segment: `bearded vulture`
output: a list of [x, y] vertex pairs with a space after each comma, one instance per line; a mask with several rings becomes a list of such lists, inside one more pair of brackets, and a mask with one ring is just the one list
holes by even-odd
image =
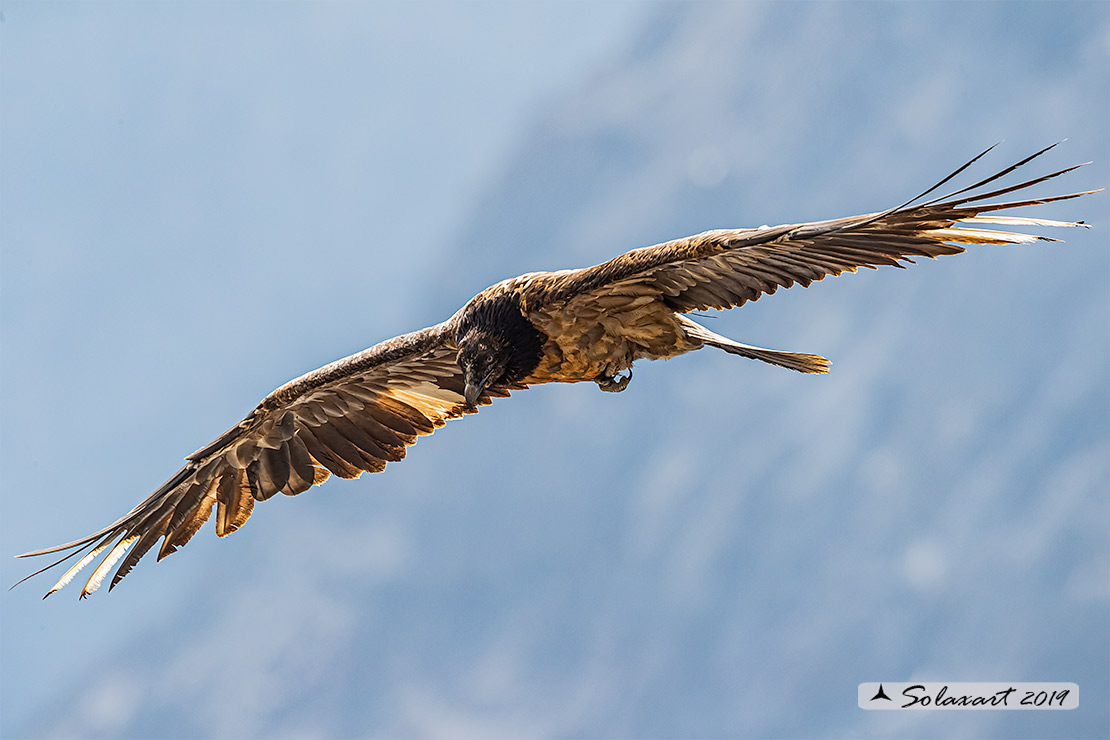
[[707, 346], [805, 373], [827, 373], [830, 364], [824, 357], [748, 346], [717, 334], [685, 316], [690, 312], [737, 307], [796, 284], [807, 286], [823, 277], [884, 265], [900, 267], [916, 258], [959, 254], [968, 245], [1028, 243], [1049, 238], [1012, 231], [984, 229], [982, 225], [1074, 227], [1084, 223], [999, 215], [999, 211], [1074, 198], [1091, 192], [988, 203], [988, 199], [1011, 194], [1076, 169], [1079, 165], [984, 192], [985, 187], [1043, 154], [1050, 146], [989, 177], [942, 197], [924, 200], [991, 150], [983, 152], [930, 189], [902, 205], [881, 212], [827, 221], [744, 229], [721, 229], [626, 252], [604, 263], [583, 269], [531, 273], [505, 280], [479, 293], [443, 323], [385, 341], [288, 382], [265, 398], [245, 419], [186, 459], [185, 466], [122, 518], [83, 539], [19, 556], [27, 557], [72, 551], [40, 572], [81, 554], [46, 595], [65, 587], [81, 569], [103, 554], [81, 591], [82, 598], [96, 590], [117, 562], [112, 589], [160, 539], [159, 560], [186, 544], [215, 511], [216, 535], [227, 536], [248, 521], [254, 505], [279, 493], [296, 496], [333, 475], [352, 479], [404, 458], [407, 447], [452, 419], [478, 411], [478, 407], [534, 384], [591, 381], [607, 392], [625, 389], [635, 360], [669, 358]]

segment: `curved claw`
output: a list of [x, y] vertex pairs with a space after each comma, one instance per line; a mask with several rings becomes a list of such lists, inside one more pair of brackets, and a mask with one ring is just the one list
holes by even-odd
[[607, 392], [621, 392], [627, 387], [632, 378], [632, 370], [629, 368], [626, 376], [605, 375], [599, 376], [596, 380], [600, 390]]

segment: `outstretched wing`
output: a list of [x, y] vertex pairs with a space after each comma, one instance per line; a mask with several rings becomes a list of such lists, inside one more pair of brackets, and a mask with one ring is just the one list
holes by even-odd
[[752, 229], [715, 230], [650, 247], [633, 250], [594, 267], [570, 273], [552, 284], [543, 300], [557, 303], [586, 295], [660, 295], [676, 312], [731, 308], [795, 284], [806, 286], [824, 277], [884, 265], [903, 267], [915, 257], [935, 257], [965, 252], [964, 245], [1024, 243], [1052, 238], [1024, 233], [982, 229], [982, 223], [1010, 227], [1039, 226], [1086, 226], [1082, 223], [996, 215], [997, 211], [1070, 199], [1096, 191], [997, 203], [983, 201], [1018, 191], [1074, 170], [1078, 165], [1002, 188], [971, 194], [1019, 168], [1052, 148], [1054, 144], [987, 178], [941, 198], [918, 203], [984, 156], [990, 148], [908, 203], [884, 212], [834, 220]]
[[[74, 542], [21, 555], [27, 557], [72, 550], [69, 555], [39, 571], [47, 570], [83, 552], [83, 556], [63, 574], [47, 596], [68, 584], [81, 569], [106, 552], [85, 583], [80, 596], [87, 596], [98, 588], [113, 565], [123, 558], [112, 579], [111, 590], [162, 537], [159, 560], [186, 544], [216, 510], [216, 532], [222, 538], [245, 524], [256, 501], [264, 501], [279, 493], [295, 496], [324, 481], [332, 474], [348, 479], [383, 470], [388, 462], [403, 459], [407, 447], [451, 419], [476, 410], [465, 405], [463, 376], [457, 363], [453, 332], [447, 323], [392, 339], [293, 380], [266, 397], [245, 419], [210, 444], [189, 456], [185, 466], [132, 511], [106, 528]], [[478, 402], [490, 404], [490, 396], [508, 396], [508, 388], [492, 388]]]

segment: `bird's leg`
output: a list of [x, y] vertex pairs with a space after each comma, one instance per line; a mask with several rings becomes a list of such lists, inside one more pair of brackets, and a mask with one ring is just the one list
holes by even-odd
[[601, 375], [596, 380], [600, 390], [607, 392], [621, 392], [627, 387], [632, 378], [632, 369], [627, 367], [627, 375], [621, 376], [610, 374]]

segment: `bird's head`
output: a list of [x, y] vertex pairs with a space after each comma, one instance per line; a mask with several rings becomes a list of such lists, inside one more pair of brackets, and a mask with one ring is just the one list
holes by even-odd
[[497, 336], [477, 328], [472, 328], [458, 341], [459, 347], [457, 362], [464, 374], [465, 388], [464, 394], [467, 405], [473, 407], [488, 386], [502, 379], [512, 358], [512, 347], [508, 342]]

